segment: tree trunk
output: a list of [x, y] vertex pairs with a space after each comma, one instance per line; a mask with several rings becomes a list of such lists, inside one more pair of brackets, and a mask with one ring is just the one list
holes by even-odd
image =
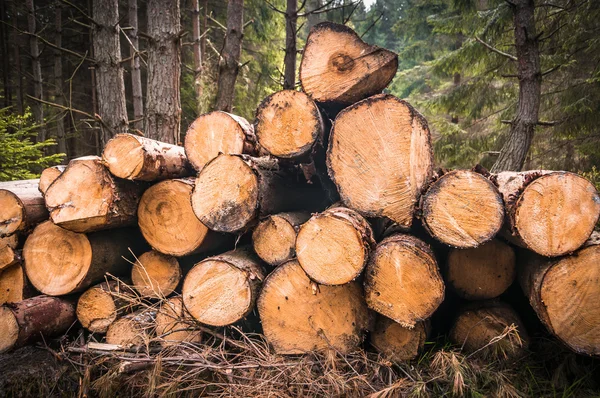
[[207, 36], [209, 31], [208, 22], [208, 0], [204, 0], [203, 5], [203, 20], [202, 27], [203, 25], [203, 30], [200, 41], [200, 50], [202, 57], [203, 61], [206, 54], [206, 46]]
[[[32, 72], [33, 78], [32, 82], [34, 90], [34, 98], [41, 100], [43, 99], [42, 77], [39, 45], [37, 36], [36, 19], [36, 14], [34, 0], [26, 0], [26, 5], [28, 9], [28, 30], [30, 34], [30, 48], [32, 63]], [[35, 122], [37, 125], [37, 142], [43, 142], [46, 138], [46, 129], [44, 123], [43, 103], [34, 100], [31, 106]]]
[[243, 12], [244, 0], [229, 0], [227, 10], [227, 29], [223, 49], [219, 61], [219, 71], [215, 109], [228, 112], [232, 112], [235, 90], [235, 84], [239, 70], [242, 47], [243, 31]]
[[118, 319], [108, 327], [106, 335], [106, 343], [124, 346], [147, 346], [149, 342], [155, 324], [155, 320], [157, 312], [153, 309], [143, 308], [131, 314], [128, 314]]
[[256, 253], [263, 261], [272, 266], [277, 266], [295, 257], [296, 252], [295, 249], [297, 234], [300, 226], [310, 218], [311, 214], [308, 212], [289, 212], [270, 215], [263, 219], [254, 230], [252, 236], [253, 248]]
[[45, 207], [44, 199], [38, 189], [39, 180], [24, 180], [18, 181], [4, 182], [0, 183], [0, 237], [5, 237], [17, 233], [26, 232], [42, 221], [48, 219], [48, 212]]
[[143, 122], [144, 114], [142, 85], [139, 54], [136, 52], [140, 51], [138, 35], [138, 11], [137, 0], [129, 0], [128, 19], [131, 30], [128, 31], [128, 35], [131, 42], [130, 48], [131, 64], [131, 74], [132, 94], [134, 119], [133, 128], [141, 131], [143, 128]]
[[[63, 82], [64, 81], [63, 74], [62, 58], [63, 54], [57, 48], [54, 52], [54, 66], [55, 102], [60, 105], [64, 105]], [[56, 137], [58, 153], [67, 154], [65, 126], [65, 112], [61, 111], [56, 122]], [[62, 3], [57, 2], [55, 7], [55, 45], [60, 48], [62, 45]]]
[[540, 67], [539, 36], [536, 32], [535, 17], [535, 5], [534, 0], [516, 0], [509, 3], [513, 13], [515, 44], [517, 63], [517, 72], [519, 83], [519, 95], [517, 115], [511, 124], [509, 136], [501, 151], [498, 159], [492, 168], [491, 172], [510, 171], [521, 171], [534, 136], [535, 128], [538, 122], [541, 93], [542, 74]]
[[296, 63], [297, 49], [296, 45], [297, 23], [298, 16], [297, 13], [297, 0], [287, 0], [286, 13], [285, 11], [286, 31], [286, 39], [284, 63], [284, 78], [283, 89], [294, 89], [296, 82]]
[[204, 54], [202, 50], [201, 42], [200, 19], [200, 15], [199, 0], [192, 0], [192, 35], [194, 66], [194, 86], [196, 95], [197, 109], [197, 113], [200, 114], [201, 112], [202, 94], [203, 96], [202, 87], [202, 81], [201, 81], [203, 65], [203, 58]]
[[180, 9], [178, 0], [148, 0], [147, 8], [148, 18], [148, 33], [151, 38], [148, 43], [148, 63], [147, 100], [145, 126], [145, 136], [153, 139], [172, 144], [178, 144], [180, 140], [180, 127], [181, 115], [180, 92], [181, 58], [180, 51]]
[[322, 0], [308, 0], [306, 8], [309, 12], [307, 17], [307, 21], [306, 28], [308, 32], [317, 24], [321, 21], [321, 14], [310, 12], [321, 8], [322, 6]]
[[58, 165], [56, 166], [52, 166], [47, 168], [43, 170], [40, 176], [38, 187], [38, 189], [43, 196], [47, 190], [54, 181], [63, 173], [67, 166], [63, 165]]
[[[15, 76], [16, 108], [19, 115], [23, 115], [25, 107], [24, 102], [21, 60], [21, 35], [17, 29], [12, 29], [11, 39], [13, 46]], [[13, 1], [12, 11], [14, 28], [19, 28], [18, 17], [18, 6], [16, 1]]]
[[93, 333], [105, 333], [110, 325], [119, 317], [126, 313], [131, 311], [136, 301], [136, 296], [132, 289], [124, 283], [114, 280], [110, 280], [91, 287], [82, 294], [78, 300], [76, 312], [77, 318], [83, 327]]
[[411, 329], [404, 327], [388, 318], [378, 315], [376, 321], [374, 330], [370, 333], [370, 343], [381, 353], [387, 358], [395, 362], [402, 362], [414, 359], [423, 351], [429, 330], [428, 322], [419, 322]]
[[172, 293], [178, 285], [180, 281], [182, 273], [179, 263], [175, 257], [165, 255], [155, 251], [149, 251], [139, 256], [132, 269], [131, 275], [132, 285], [137, 292], [143, 297], [148, 298], [164, 299]]
[[[10, 107], [12, 102], [11, 86], [10, 79], [10, 61], [8, 53], [9, 45], [9, 41], [7, 27], [4, 21], [8, 21], [8, 15], [6, 7], [6, 4], [3, 0], [0, 5], [0, 19], [1, 23], [0, 30], [0, 37], [2, 62], [3, 82], [3, 94], [4, 100], [3, 107]], [[12, 44], [16, 46], [16, 43]]]
[[202, 338], [202, 331], [198, 328], [198, 324], [191, 316], [185, 308], [181, 297], [178, 296], [170, 298], [162, 303], [156, 317], [156, 334], [159, 339], [167, 345], [177, 345], [182, 342], [197, 343], [201, 342]]
[[265, 336], [277, 354], [300, 354], [316, 351], [334, 350], [343, 354], [358, 350], [364, 338], [364, 332], [369, 326], [369, 316], [360, 285], [354, 282], [338, 286], [323, 286], [311, 281], [296, 260], [291, 260], [276, 268], [265, 281], [257, 306]]
[[110, 138], [119, 133], [126, 133], [128, 129], [128, 119], [127, 115], [123, 69], [121, 61], [120, 34], [118, 0], [93, 0], [93, 17], [96, 23], [92, 23], [94, 55], [96, 62], [96, 83], [99, 116], [102, 120], [101, 126], [102, 130], [102, 145], [106, 144]]

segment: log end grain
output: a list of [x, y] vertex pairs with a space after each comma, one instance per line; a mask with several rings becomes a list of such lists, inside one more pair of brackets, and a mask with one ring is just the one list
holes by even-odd
[[374, 329], [370, 335], [370, 342], [378, 351], [391, 360], [397, 362], [401, 362], [414, 359], [423, 350], [427, 336], [427, 326], [425, 322], [419, 322], [411, 329], [404, 327], [390, 319], [382, 316], [378, 316]]
[[178, 285], [181, 278], [181, 271], [177, 258], [153, 251], [141, 254], [132, 268], [131, 277], [133, 286], [141, 296], [152, 298], [164, 298], [170, 295]]
[[82, 326], [88, 330], [95, 333], [106, 333], [107, 329], [117, 319], [117, 308], [111, 292], [95, 286], [82, 293], [78, 301], [76, 312], [77, 317]]
[[188, 313], [183, 304], [182, 297], [173, 297], [163, 302], [156, 316], [156, 334], [161, 340], [168, 345], [177, 344], [181, 342], [189, 342], [196, 343], [201, 342], [202, 336], [202, 331], [195, 326], [196, 322]]
[[141, 172], [144, 167], [145, 157], [145, 152], [142, 143], [134, 136], [130, 134], [119, 134], [108, 141], [103, 151], [102, 157], [104, 162], [112, 174], [117, 177], [127, 179], [137, 176]]
[[8, 190], [0, 189], [0, 236], [8, 236], [13, 234], [23, 228], [25, 217], [25, 211], [23, 203], [16, 194]]
[[40, 176], [38, 188], [41, 193], [44, 194], [52, 183], [61, 175], [64, 170], [65, 170], [66, 166], [62, 165], [58, 165], [56, 166], [49, 167], [43, 170]]
[[4, 269], [0, 270], [0, 305], [10, 302], [18, 302], [26, 298], [25, 290], [26, 282], [27, 282], [24, 271], [20, 263], [16, 263]]
[[106, 335], [106, 343], [124, 346], [132, 345], [135, 346], [145, 345], [149, 343], [150, 336], [155, 325], [156, 311], [145, 309], [126, 315], [113, 322], [108, 328]]
[[8, 308], [4, 306], [0, 306], [0, 331], [3, 331], [0, 334], [0, 354], [12, 348], [17, 342], [19, 334], [19, 326], [16, 318], [12, 311]]
[[288, 222], [285, 218], [277, 215], [272, 215], [261, 221], [254, 230], [252, 236], [253, 246], [254, 250], [260, 258], [268, 264], [274, 266], [279, 265], [288, 260], [294, 257], [297, 232], [293, 225]]

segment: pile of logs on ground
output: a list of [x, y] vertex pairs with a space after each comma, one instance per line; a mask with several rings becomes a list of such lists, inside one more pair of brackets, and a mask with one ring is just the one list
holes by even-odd
[[275, 352], [288, 355], [330, 349], [345, 353], [359, 349], [366, 342], [396, 362], [417, 357], [432, 329], [431, 318], [450, 294], [460, 298], [460, 306], [445, 306], [443, 311], [452, 311], [454, 323], [443, 332], [462, 349], [477, 353], [497, 341], [506, 356], [519, 356], [530, 340], [517, 311], [502, 300], [512, 283], [518, 283], [546, 329], [578, 354], [600, 355], [600, 244], [592, 235], [600, 213], [600, 198], [593, 184], [578, 175], [562, 171], [503, 172], [492, 176], [479, 166], [469, 170], [435, 170], [430, 130], [425, 119], [407, 102], [382, 92], [397, 72], [397, 54], [365, 43], [346, 26], [321, 22], [310, 31], [299, 72], [303, 91], [284, 90], [267, 97], [258, 107], [254, 124], [229, 113], [213, 112], [200, 116], [188, 129], [183, 146], [176, 146], [133, 135], [118, 135], [106, 144], [102, 157], [90, 156], [71, 160], [68, 165], [45, 169], [40, 179], [0, 183], [0, 353], [43, 337], [56, 336], [81, 327], [112, 345], [142, 345], [155, 338], [166, 344], [201, 342], [203, 329], [242, 323], [262, 331]]

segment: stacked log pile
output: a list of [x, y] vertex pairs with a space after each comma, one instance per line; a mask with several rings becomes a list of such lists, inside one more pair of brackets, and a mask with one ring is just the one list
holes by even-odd
[[[76, 324], [118, 346], [145, 345], [154, 338], [168, 345], [200, 342], [204, 327], [223, 327], [241, 322], [251, 314], [258, 315], [264, 335], [276, 353], [295, 354], [332, 349], [344, 354], [359, 349], [369, 335], [369, 345], [394, 361], [410, 360], [419, 354], [432, 329], [430, 320], [449, 293], [473, 303], [456, 309], [454, 325], [444, 332], [460, 347], [474, 353], [500, 351], [506, 357], [519, 357], [530, 340], [516, 311], [501, 300], [512, 283], [519, 283], [545, 328], [577, 353], [600, 356], [600, 244], [590, 238], [600, 215], [600, 197], [592, 184], [578, 175], [560, 171], [504, 172], [493, 176], [478, 166], [471, 170], [435, 171], [431, 137], [427, 121], [407, 102], [382, 92], [392, 79], [398, 66], [397, 54], [363, 42], [349, 27], [324, 22], [312, 28], [302, 58], [300, 73], [302, 91], [283, 90], [266, 98], [258, 107], [254, 124], [236, 115], [217, 111], [201, 116], [189, 127], [183, 147], [122, 133], [107, 143], [102, 157], [74, 158], [67, 166], [45, 169], [39, 180], [0, 183], [0, 309], [0, 353], [40, 337], [62, 334]], [[441, 256], [433, 248], [447, 246], [447, 256]], [[335, 116], [331, 124], [324, 115]]]

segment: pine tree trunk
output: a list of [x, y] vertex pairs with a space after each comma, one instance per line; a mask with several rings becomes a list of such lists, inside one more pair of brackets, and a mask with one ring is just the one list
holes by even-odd
[[97, 23], [92, 24], [94, 55], [96, 62], [96, 85], [99, 115], [102, 120], [101, 126], [102, 130], [102, 142], [103, 146], [110, 138], [119, 133], [126, 133], [128, 129], [128, 118], [127, 114], [123, 70], [121, 63], [120, 34], [118, 0], [93, 0], [93, 18]]
[[194, 62], [194, 85], [196, 96], [196, 100], [198, 107], [197, 111], [200, 115], [200, 110], [202, 98], [202, 84], [201, 80], [203, 64], [202, 64], [204, 55], [202, 51], [201, 43], [200, 20], [200, 15], [199, 0], [192, 0], [192, 39]]
[[181, 63], [180, 54], [180, 9], [178, 0], [149, 0], [147, 5], [148, 21], [148, 32], [150, 39], [148, 45], [148, 65], [147, 100], [145, 126], [145, 136], [160, 141], [173, 144], [180, 144], [180, 123], [181, 119], [180, 86]]
[[131, 42], [130, 48], [131, 62], [131, 77], [134, 120], [133, 127], [138, 130], [142, 130], [143, 126], [143, 119], [144, 115], [142, 85], [140, 65], [140, 58], [136, 51], [140, 51], [138, 35], [138, 11], [137, 0], [129, 0], [128, 18], [131, 29], [128, 31], [128, 35]]
[[8, 20], [8, 15], [5, 2], [3, 0], [0, 5], [0, 22], [2, 26], [0, 26], [0, 37], [2, 62], [3, 86], [4, 91], [3, 94], [4, 100], [3, 107], [7, 107], [11, 106], [12, 98], [11, 92], [9, 58], [8, 53], [9, 45], [8, 43], [9, 39], [6, 24], [3, 22]]
[[[56, 49], [54, 52], [54, 72], [55, 96], [55, 102], [60, 105], [64, 105], [63, 82], [63, 76], [62, 55], [61, 51]], [[56, 136], [58, 153], [67, 154], [65, 127], [65, 113], [61, 112], [57, 120], [56, 131]], [[55, 7], [55, 27], [56, 31], [55, 44], [58, 47], [62, 47], [62, 3], [58, 2]]]
[[235, 84], [239, 70], [243, 35], [243, 12], [244, 0], [229, 0], [227, 11], [227, 31], [225, 37], [225, 41], [219, 62], [219, 72], [216, 103], [215, 109], [230, 112], [232, 111], [235, 91]]
[[284, 63], [284, 80], [283, 89], [294, 89], [296, 81], [296, 62], [297, 44], [296, 40], [297, 20], [298, 19], [297, 12], [297, 0], [287, 0], [287, 4], [285, 16], [286, 24], [286, 41]]
[[[32, 63], [32, 67], [34, 94], [34, 98], [42, 100], [43, 98], [42, 76], [40, 54], [38, 39], [35, 35], [37, 34], [36, 21], [36, 16], [34, 0], [26, 0], [26, 5], [28, 9], [28, 30], [31, 35], [30, 38], [30, 48]], [[44, 125], [44, 121], [43, 106], [41, 102], [37, 101], [33, 101], [31, 105], [35, 121], [38, 126], [37, 141], [40, 142], [46, 140], [46, 129]]]
[[[21, 55], [21, 35], [16, 29], [12, 29], [11, 39], [13, 44], [14, 56], [15, 81], [16, 89], [15, 87], [16, 95], [16, 108], [19, 115], [23, 115], [24, 111], [24, 104], [23, 85], [22, 78]], [[19, 28], [18, 20], [18, 9], [17, 2], [13, 1], [12, 11], [14, 27]]]

